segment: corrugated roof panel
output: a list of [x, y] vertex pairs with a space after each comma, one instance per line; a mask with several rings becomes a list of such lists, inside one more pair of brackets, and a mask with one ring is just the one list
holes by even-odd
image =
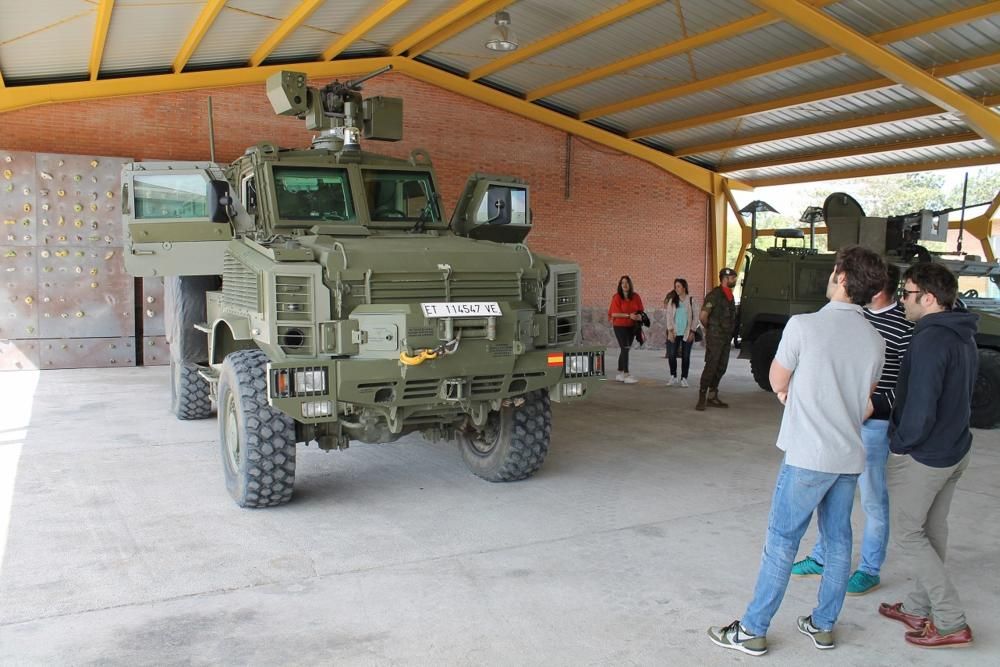
[[420, 0], [410, 2], [391, 16], [384, 20], [362, 39], [371, 46], [377, 45], [386, 49], [406, 37], [448, 10], [456, 4], [454, 0]]
[[706, 109], [716, 112], [728, 110], [736, 111], [747, 106], [798, 95], [812, 91], [819, 91], [871, 78], [871, 71], [845, 58], [834, 58], [789, 70], [783, 70], [708, 91], [634, 109], [614, 115], [612, 119], [633, 130], [687, 118], [695, 118], [705, 114]]
[[980, 0], [842, 0], [838, 3], [825, 7], [824, 11], [837, 20], [860, 33], [868, 35], [896, 28], [900, 26], [935, 17], [980, 4]]
[[684, 25], [689, 36], [698, 34], [750, 16], [762, 13], [761, 8], [746, 0], [687, 0], [679, 3], [684, 19]]
[[707, 78], [731, 71], [764, 63], [827, 46], [817, 39], [787, 23], [778, 23], [720, 42], [704, 47], [693, 52], [698, 78]]
[[169, 69], [201, 11], [201, 7], [196, 4], [150, 4], [143, 0], [119, 0], [114, 6], [101, 67], [101, 75], [134, 71], [153, 71]]
[[928, 69], [945, 64], [996, 53], [1000, 38], [1000, 18], [982, 20], [893, 44], [890, 49], [902, 57], [923, 68]]
[[96, 11], [94, 7], [76, 0], [52, 0], [45, 3], [20, 5], [17, 10], [4, 11], [0, 26], [0, 67], [6, 84], [52, 79], [68, 79], [87, 74], [91, 47], [96, 23]]
[[896, 123], [800, 137], [780, 141], [734, 148], [727, 151], [698, 156], [714, 164], [719, 164], [723, 171], [728, 165], [754, 160], [766, 160], [784, 158], [792, 159], [845, 148], [854, 148], [887, 145], [903, 141], [939, 136], [957, 135], [970, 131], [963, 123], [947, 123], [930, 122], [926, 123]]
[[[600, 30], [541, 54], [490, 76], [487, 80], [518, 90], [526, 91], [571, 77], [592, 69], [617, 62], [683, 38], [676, 12], [672, 3], [660, 4]], [[565, 24], [539, 37], [571, 27], [583, 18]], [[516, 15], [512, 12], [512, 19], [515, 29], [519, 30]], [[480, 40], [478, 48], [484, 50]], [[457, 40], [450, 40], [444, 47]], [[515, 9], [523, 3], [517, 3]]]
[[815, 176], [815, 180], [822, 180], [832, 174], [843, 171], [912, 165], [914, 171], [921, 171], [921, 163], [929, 163], [979, 157], [995, 156], [1000, 164], [1000, 154], [985, 141], [981, 141], [930, 147], [825, 160], [820, 162], [806, 163], [761, 169], [734, 172], [730, 175], [738, 179], [748, 181], [786, 177]]
[[271, 54], [265, 62], [272, 60], [311, 59], [319, 56], [323, 51], [377, 8], [375, 4], [367, 0], [338, 0], [334, 2], [326, 2], [310, 15], [306, 22], [285, 39]]
[[579, 111], [632, 98], [636, 96], [676, 86], [691, 80], [691, 66], [687, 55], [679, 55], [636, 70], [611, 77], [603, 78], [586, 85], [575, 88], [550, 96], [545, 100], [562, 107]]
[[279, 25], [282, 20], [294, 10], [296, 4], [279, 0], [230, 0], [218, 16], [189, 62], [189, 67], [205, 67], [215, 65], [229, 65], [248, 62], [252, 54]]

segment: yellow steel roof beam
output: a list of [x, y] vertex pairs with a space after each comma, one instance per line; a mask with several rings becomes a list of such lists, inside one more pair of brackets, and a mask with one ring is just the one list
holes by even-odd
[[327, 48], [322, 54], [320, 59], [326, 61], [331, 60], [341, 53], [351, 45], [407, 4], [410, 0], [389, 0], [380, 7], [366, 17]]
[[92, 45], [89, 62], [89, 77], [91, 81], [97, 80], [104, 51], [111, 18], [112, 11], [114, 6], [114, 0], [100, 0], [96, 12], [95, 30]]
[[806, 5], [799, 0], [751, 0], [756, 4], [859, 60], [889, 78], [908, 87], [933, 103], [962, 116], [971, 128], [1000, 149], [1000, 115], [961, 92], [948, 86], [909, 62], [879, 46], [859, 33], [830, 18], [822, 12]]
[[664, 2], [664, 0], [630, 0], [609, 10], [566, 29], [527, 45], [519, 47], [516, 51], [496, 59], [489, 63], [471, 71], [467, 77], [471, 80], [476, 80], [510, 67], [525, 60], [601, 29]]
[[661, 60], [719, 41], [775, 23], [778, 19], [765, 12], [670, 43], [658, 48], [600, 67], [586, 71], [578, 75], [537, 88], [526, 93], [525, 99], [531, 101], [542, 98], [604, 78]]
[[992, 155], [950, 160], [942, 160], [869, 168], [854, 169], [831, 172], [815, 172], [807, 174], [800, 174], [753, 180], [747, 183], [754, 187], [759, 187], [855, 178], [862, 178], [882, 175], [936, 170], [1000, 164], [1000, 155]]
[[[830, 46], [808, 52], [787, 57], [662, 90], [615, 103], [593, 108], [579, 113], [580, 120], [589, 120], [718, 88], [751, 78], [830, 58], [841, 52]], [[985, 4], [949, 13], [872, 35], [868, 38], [880, 44], [891, 43], [942, 30], [952, 26], [971, 22], [1000, 12], [1000, 0], [992, 0]]]
[[324, 0], [303, 0], [285, 19], [281, 20], [276, 28], [255, 51], [251, 56], [248, 64], [252, 67], [257, 67], [289, 36], [296, 30], [323, 4]]
[[[722, 111], [716, 113], [680, 119], [629, 132], [627, 136], [633, 139], [697, 127], [762, 113], [874, 90], [899, 84], [891, 79], [881, 78], [844, 85], [837, 88], [821, 90]], [[933, 73], [938, 76], [945, 77], [966, 71], [1000, 64], [1000, 53], [999, 53], [937, 67]]]
[[982, 140], [979, 135], [973, 132], [963, 132], [954, 134], [917, 138], [887, 143], [863, 145], [827, 151], [803, 154], [781, 156], [773, 158], [719, 165], [719, 172], [732, 173], [755, 169], [761, 169], [841, 158], [890, 152]]
[[[673, 154], [677, 157], [710, 153], [748, 145], [753, 145], [786, 139], [826, 133], [918, 118], [942, 113], [940, 108], [931, 105], [874, 115], [855, 117], [817, 124], [753, 135], [675, 150]], [[993, 105], [1000, 104], [1000, 95], [984, 98], [984, 104]]]
[[417, 29], [412, 31], [405, 37], [389, 48], [389, 55], [398, 56], [407, 52], [410, 47], [430, 37], [484, 4], [490, 0], [463, 0], [452, 8]]
[[444, 42], [513, 3], [513, 0], [490, 0], [485, 3], [481, 0], [467, 0], [413, 33], [421, 35], [418, 41], [403, 40], [410, 43], [403, 51], [398, 50], [403, 42], [391, 47], [391, 52], [394, 56], [404, 51], [411, 59], [427, 51]]
[[208, 0], [205, 4], [175, 58], [172, 65], [172, 72], [177, 73], [182, 72], [184, 68], [211, 27], [219, 14], [225, 6], [227, 0]]

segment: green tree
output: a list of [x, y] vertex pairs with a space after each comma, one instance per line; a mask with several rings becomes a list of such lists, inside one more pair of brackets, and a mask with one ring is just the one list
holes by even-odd
[[[968, 190], [966, 198], [967, 204], [985, 203], [992, 200], [1000, 191], [1000, 171], [994, 167], [987, 167], [968, 172]], [[960, 206], [962, 202], [962, 194], [963, 184], [960, 179], [951, 189], [948, 195], [949, 206]]]

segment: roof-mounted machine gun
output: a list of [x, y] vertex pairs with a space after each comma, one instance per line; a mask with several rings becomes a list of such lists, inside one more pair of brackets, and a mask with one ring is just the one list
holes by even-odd
[[294, 116], [304, 120], [307, 129], [321, 131], [313, 139], [311, 148], [347, 152], [360, 152], [360, 138], [388, 141], [399, 141], [402, 137], [402, 99], [380, 96], [364, 99], [361, 94], [362, 83], [393, 69], [391, 64], [348, 82], [335, 81], [321, 88], [307, 87], [305, 73], [282, 70], [267, 79], [267, 96], [276, 114]]

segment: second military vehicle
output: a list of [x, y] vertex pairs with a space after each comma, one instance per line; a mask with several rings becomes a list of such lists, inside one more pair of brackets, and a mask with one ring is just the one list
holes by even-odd
[[361, 151], [360, 138], [394, 141], [402, 137], [402, 100], [360, 96], [361, 80], [310, 88], [303, 73], [283, 72], [268, 79], [267, 94], [277, 114], [301, 117], [317, 134], [308, 150], [286, 150], [267, 142], [258, 143], [229, 166], [194, 162], [137, 162], [123, 168], [123, 211], [128, 240], [127, 269], [137, 276], [166, 276], [174, 412], [182, 419], [209, 417], [217, 405], [221, 457], [228, 491], [241, 507], [276, 506], [292, 498], [297, 443], [316, 443], [323, 450], [347, 448], [350, 442], [385, 443], [412, 432], [457, 441], [468, 468], [488, 481], [518, 481], [538, 471], [550, 446], [551, 401], [574, 401], [589, 395], [604, 377], [604, 348], [581, 346], [580, 266], [533, 252], [523, 243], [532, 226], [529, 185], [515, 178], [476, 174], [469, 179], [450, 220], [445, 218], [430, 157], [418, 149], [404, 160]]
[[[980, 428], [1000, 427], [1000, 299], [987, 297], [987, 292], [1000, 286], [1000, 264], [966, 256], [931, 253], [918, 241], [946, 241], [948, 228], [948, 214], [960, 209], [941, 211], [924, 211], [885, 218], [867, 217], [857, 201], [845, 193], [834, 193], [824, 202], [823, 213], [828, 231], [828, 248], [833, 251], [845, 245], [859, 243], [878, 252], [904, 270], [914, 261], [934, 261], [945, 265], [959, 277], [962, 305], [978, 315], [979, 372], [973, 398], [971, 425]], [[749, 358], [754, 379], [763, 390], [771, 391], [768, 373], [786, 322], [792, 315], [816, 311], [826, 303], [826, 287], [834, 262], [834, 252], [818, 252], [804, 245], [804, 235], [801, 230], [777, 230], [774, 248], [751, 247], [743, 279], [739, 329], [741, 340], [741, 358]], [[803, 246], [788, 247], [788, 238], [803, 239]]]

